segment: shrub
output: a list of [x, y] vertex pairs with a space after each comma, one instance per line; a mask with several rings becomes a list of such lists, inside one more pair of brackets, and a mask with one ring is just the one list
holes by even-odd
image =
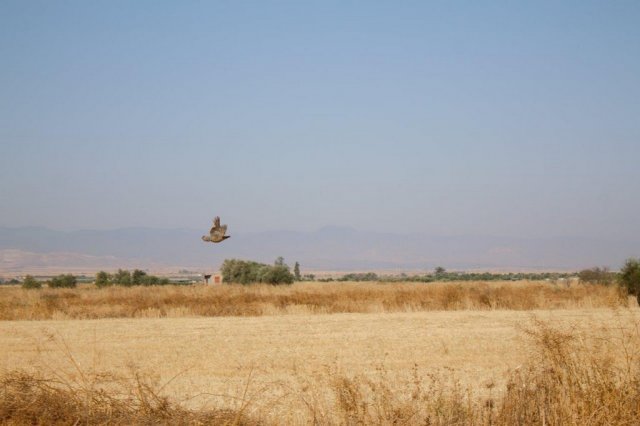
[[[137, 285], [150, 286], [157, 285], [161, 285], [165, 283], [163, 281], [161, 284], [161, 279], [155, 276], [145, 274], [142, 278], [141, 283], [142, 284], [134, 284]], [[162, 280], [165, 280], [169, 281], [166, 278]]]
[[610, 272], [607, 267], [596, 267], [589, 269], [585, 269], [579, 272], [578, 275], [579, 280], [584, 283], [597, 284], [608, 285], [613, 282], [614, 274]]
[[636, 297], [640, 306], [640, 259], [629, 258], [625, 263], [625, 264], [621, 270], [619, 278], [621, 285], [627, 290], [628, 294], [637, 296]]
[[132, 280], [131, 273], [127, 270], [125, 270], [119, 269], [113, 277], [113, 283], [116, 285], [125, 286], [127, 287], [132, 285]]
[[221, 266], [221, 272], [223, 276], [223, 281], [233, 283], [248, 284], [256, 282], [259, 282], [260, 269], [268, 266], [266, 265], [251, 261], [245, 261], [234, 259], [226, 259]]
[[145, 286], [162, 285], [166, 285], [170, 284], [169, 279], [167, 278], [160, 278], [156, 276], [150, 275], [148, 275], [145, 273], [141, 280], [141, 284], [139, 284]]
[[343, 275], [338, 281], [377, 281], [379, 278], [377, 274], [372, 272], [365, 273], [352, 273]]
[[34, 277], [30, 275], [26, 275], [21, 285], [22, 288], [27, 289], [38, 289], [42, 287], [42, 283], [34, 278]]
[[110, 274], [107, 273], [103, 271], [99, 271], [96, 275], [95, 283], [97, 287], [101, 288], [106, 286], [113, 285]]
[[135, 269], [132, 274], [131, 277], [131, 284], [135, 286], [137, 286], [145, 284], [147, 276], [146, 272], [143, 271], [138, 269]]
[[71, 274], [62, 274], [52, 278], [48, 283], [49, 288], [75, 288], [77, 284], [77, 280], [75, 276]]
[[281, 284], [292, 284], [295, 278], [286, 265], [276, 265], [272, 267], [261, 268], [260, 282], [274, 285]]
[[224, 261], [221, 268], [221, 272], [223, 276], [223, 281], [231, 283], [247, 284], [256, 283], [266, 283], [274, 285], [281, 284], [292, 284], [295, 278], [282, 258], [278, 258], [273, 266], [268, 265], [252, 261], [246, 261], [235, 259], [228, 259]]
[[[137, 269], [135, 269], [132, 274], [130, 271], [120, 269], [112, 276], [103, 272], [99, 272], [96, 278], [96, 284], [100, 287], [107, 285], [115, 285], [128, 287], [135, 286], [169, 285], [170, 281], [166, 278], [161, 278], [148, 274], [144, 271]], [[98, 282], [99, 281], [104, 284], [99, 285]], [[98, 277], [100, 275], [100, 280]]]

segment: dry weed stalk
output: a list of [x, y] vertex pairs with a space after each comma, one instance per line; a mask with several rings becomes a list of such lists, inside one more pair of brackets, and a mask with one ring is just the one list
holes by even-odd
[[479, 389], [463, 388], [452, 371], [421, 377], [415, 367], [412, 382], [398, 389], [398, 378], [391, 377], [382, 366], [378, 370], [378, 376], [373, 378], [362, 375], [351, 376], [336, 369], [329, 373], [328, 385], [317, 382], [316, 387], [327, 386], [333, 396], [333, 404], [312, 400], [319, 392], [306, 391], [305, 405], [314, 411], [309, 414], [314, 424], [323, 425], [337, 424], [350, 425], [378, 424], [453, 425], [557, 425], [593, 426], [598, 425], [637, 425], [640, 418], [640, 321], [636, 320], [632, 327], [602, 328], [589, 333], [578, 332], [574, 329], [562, 330], [542, 321], [536, 321], [534, 326], [526, 330], [532, 344], [531, 356], [526, 364], [512, 372], [505, 389], [494, 391], [492, 382], [484, 385], [490, 396], [480, 396]]
[[155, 387], [148, 383], [144, 377], [137, 375], [131, 380], [99, 379], [80, 388], [75, 388], [70, 384], [31, 373], [15, 371], [3, 375], [0, 379], [0, 423], [10, 425], [48, 425], [63, 424], [84, 425], [107, 424], [148, 425], [154, 424], [173, 425], [225, 424], [233, 425], [256, 424], [241, 411], [234, 411], [226, 409], [199, 411], [188, 410], [173, 403], [165, 396], [160, 395]]
[[[252, 425], [260, 423], [247, 416], [246, 411], [249, 401], [243, 401], [239, 409], [219, 408], [204, 410], [188, 410], [164, 394], [165, 387], [181, 374], [179, 372], [163, 384], [158, 384], [150, 374], [145, 374], [132, 366], [128, 375], [118, 375], [98, 371], [95, 364], [85, 369], [78, 363], [65, 339], [59, 335], [48, 333], [44, 342], [38, 342], [40, 364], [33, 371], [15, 370], [0, 374], [0, 424], [15, 425], [52, 425], [61, 424], [85, 425], [104, 424], [149, 425], [207, 425], [211, 424], [234, 425]], [[54, 353], [62, 356], [71, 369], [53, 368], [47, 362], [46, 353]], [[53, 352], [46, 349], [51, 343], [54, 347]]]
[[639, 323], [636, 319], [633, 328], [620, 327], [613, 329], [603, 327], [600, 331], [604, 337], [598, 337], [598, 330], [591, 334], [579, 333], [574, 330], [559, 330], [547, 323], [537, 321], [535, 327], [526, 331], [535, 343], [532, 361], [524, 368], [514, 373], [509, 382], [498, 417], [502, 424], [597, 425], [635, 425], [640, 417], [640, 340]]

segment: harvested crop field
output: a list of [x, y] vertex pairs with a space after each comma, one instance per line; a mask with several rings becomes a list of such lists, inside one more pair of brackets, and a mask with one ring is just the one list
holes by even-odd
[[[509, 310], [323, 314], [298, 314], [250, 317], [182, 318], [157, 318], [0, 322], [0, 373], [23, 370], [31, 374], [52, 377], [75, 388], [98, 387], [103, 377], [146, 377], [161, 394], [191, 409], [202, 410], [222, 407], [240, 411], [250, 419], [271, 424], [391, 423], [394, 415], [411, 423], [425, 420], [424, 414], [410, 414], [412, 395], [435, 395], [439, 392], [451, 399], [481, 401], [479, 408], [501, 399], [514, 375], [540, 360], [530, 332], [553, 327], [557, 336], [573, 336], [608, 342], [601, 355], [622, 362], [632, 360], [637, 363], [638, 308], [513, 311]], [[633, 350], [624, 355], [617, 351], [622, 342]], [[479, 417], [493, 416], [491, 407], [488, 413], [481, 410]]]

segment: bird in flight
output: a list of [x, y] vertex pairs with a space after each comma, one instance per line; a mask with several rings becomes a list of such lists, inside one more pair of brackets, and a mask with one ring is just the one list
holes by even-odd
[[213, 225], [208, 236], [206, 235], [202, 236], [202, 240], [206, 242], [211, 242], [218, 243], [231, 237], [225, 234], [227, 230], [227, 225], [220, 225], [220, 217], [216, 216], [213, 221]]

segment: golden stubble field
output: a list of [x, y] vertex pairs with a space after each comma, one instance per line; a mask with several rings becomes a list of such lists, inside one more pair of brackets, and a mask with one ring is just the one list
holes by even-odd
[[[509, 382], [520, 369], [528, 368], [540, 355], [527, 332], [550, 326], [569, 335], [606, 342], [604, 355], [625, 362], [623, 352], [614, 352], [616, 343], [637, 338], [638, 308], [625, 306], [603, 307], [592, 296], [588, 304], [571, 299], [572, 307], [549, 310], [469, 309], [394, 312], [352, 313], [313, 313], [282, 309], [279, 314], [254, 316], [179, 316], [171, 318], [111, 318], [80, 320], [0, 321], [0, 373], [23, 370], [76, 386], [94, 386], [96, 378], [144, 376], [162, 394], [190, 409], [201, 410], [226, 407], [258, 421], [273, 424], [332, 424], [391, 419], [390, 413], [376, 419], [366, 410], [395, 405], [383, 399], [411, 399], [411, 390], [421, 385], [423, 394], [444, 388], [485, 404], [502, 397]], [[423, 417], [410, 415], [408, 424]], [[353, 292], [359, 284], [344, 287]]]

